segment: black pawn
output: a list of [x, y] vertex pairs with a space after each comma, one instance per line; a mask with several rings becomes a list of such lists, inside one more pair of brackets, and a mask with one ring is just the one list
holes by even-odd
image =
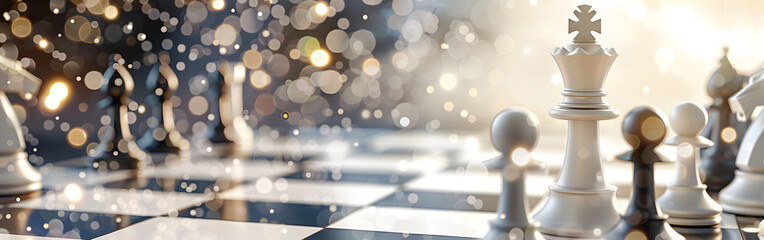
[[206, 93], [208, 98], [211, 103], [210, 112], [216, 118], [209, 122], [207, 126], [208, 132], [207, 136], [210, 142], [214, 144], [224, 143], [225, 144], [233, 144], [234, 141], [225, 136], [225, 130], [226, 127], [223, 121], [221, 111], [221, 104], [220, 102], [225, 93], [225, 81], [223, 76], [219, 71], [208, 74], [209, 87]]
[[651, 107], [637, 107], [628, 113], [624, 118], [622, 132], [628, 143], [632, 146], [633, 150], [618, 156], [621, 160], [633, 162], [634, 169], [632, 195], [627, 209], [618, 222], [602, 239], [684, 239], [667, 222], [667, 216], [663, 214], [656, 200], [654, 184], [654, 163], [666, 161], [654, 151], [661, 144], [665, 137], [667, 129], [665, 120], [657, 110]]
[[151, 92], [145, 99], [145, 105], [151, 109], [151, 116], [158, 121], [157, 125], [151, 126], [138, 141], [138, 145], [143, 149], [149, 152], [164, 153], [178, 153], [188, 148], [188, 141], [184, 139], [175, 127], [173, 111], [173, 106], [171, 100], [178, 86], [178, 81], [177, 77], [169, 66], [165, 64], [157, 63], [152, 67], [147, 78], [147, 87]]
[[[704, 182], [708, 187], [708, 192], [718, 192], [730, 183], [734, 177], [734, 172], [736, 169], [735, 162], [739, 141], [743, 132], [739, 132], [739, 125], [734, 114], [731, 111], [728, 99], [737, 92], [742, 89], [743, 83], [743, 77], [737, 73], [730, 63], [726, 55], [728, 50], [725, 47], [725, 55], [720, 61], [720, 66], [712, 75], [707, 85], [707, 91], [709, 96], [713, 99], [713, 103], [707, 107], [709, 119], [706, 131], [703, 132], [710, 140], [714, 142], [714, 146], [704, 149], [701, 153], [701, 159], [699, 167], [701, 174], [705, 176]], [[736, 138], [729, 139], [733, 131]]]
[[134, 86], [133, 78], [128, 71], [122, 64], [118, 63], [119, 57], [113, 55], [113, 59], [103, 76], [105, 81], [101, 91], [105, 93], [106, 97], [102, 100], [98, 102], [98, 107], [106, 109], [112, 120], [112, 132], [107, 132], [104, 141], [102, 141], [96, 151], [100, 151], [91, 157], [94, 168], [106, 170], [125, 169], [137, 169], [141, 167], [141, 163], [148, 156], [137, 145], [133, 136], [130, 131], [127, 116], [128, 112], [127, 105], [129, 97], [132, 93]]

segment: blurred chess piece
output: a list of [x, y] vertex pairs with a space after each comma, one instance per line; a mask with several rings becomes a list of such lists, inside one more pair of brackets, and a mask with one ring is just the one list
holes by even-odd
[[499, 157], [486, 161], [486, 167], [502, 170], [502, 190], [499, 200], [497, 211], [497, 218], [490, 221], [490, 230], [484, 238], [488, 240], [511, 239], [543, 239], [528, 216], [528, 207], [526, 203], [525, 182], [525, 171], [529, 168], [540, 168], [542, 164], [529, 157], [529, 153], [536, 145], [539, 133], [538, 127], [538, 121], [532, 113], [519, 109], [509, 109], [498, 113], [491, 124], [491, 136], [494, 147], [502, 153]]
[[111, 119], [112, 126], [111, 131], [107, 131], [106, 136], [98, 136], [103, 140], [96, 149], [97, 153], [91, 157], [94, 168], [101, 170], [130, 169], [138, 169], [143, 167], [150, 161], [149, 157], [137, 144], [130, 130], [130, 126], [128, 120], [128, 111], [127, 104], [134, 87], [134, 82], [132, 77], [128, 70], [124, 66], [124, 60], [118, 55], [112, 55], [109, 67], [103, 74], [104, 80], [104, 84], [101, 90], [107, 96], [97, 104], [101, 108], [106, 108]]
[[568, 136], [564, 162], [557, 182], [550, 186], [550, 194], [548, 200], [534, 217], [539, 225], [539, 231], [545, 234], [569, 237], [599, 238], [618, 221], [619, 217], [615, 199], [616, 187], [606, 182], [602, 163], [598, 132], [598, 121], [612, 119], [619, 115], [616, 109], [612, 108], [604, 99], [605, 93], [602, 88], [608, 72], [618, 54], [614, 48], [604, 48], [597, 43], [590, 31], [600, 32], [601, 20], [591, 21], [596, 13], [589, 5], [580, 5], [574, 13], [579, 21], [569, 20], [569, 32], [578, 32], [571, 45], [556, 48], [552, 54], [560, 69], [565, 85], [563, 92], [564, 100], [549, 112], [550, 116], [557, 119], [568, 120]]
[[246, 69], [242, 63], [238, 63], [233, 66], [225, 62], [220, 62], [218, 69], [218, 73], [210, 76], [210, 81], [217, 85], [217, 95], [219, 103], [217, 107], [217, 118], [208, 126], [209, 132], [208, 137], [212, 145], [212, 150], [216, 152], [219, 156], [224, 156], [245, 157], [251, 155], [254, 148], [254, 132], [246, 122], [243, 115], [243, 103], [242, 86], [246, 76]]
[[720, 215], [722, 210], [721, 206], [709, 196], [706, 190], [706, 185], [702, 184], [699, 177], [697, 163], [699, 159], [699, 148], [709, 147], [715, 144], [708, 139], [699, 135], [707, 123], [708, 117], [702, 106], [694, 103], [686, 102], [678, 105], [672, 110], [670, 120], [671, 126], [677, 134], [666, 141], [667, 145], [677, 146], [677, 160], [675, 179], [667, 187], [666, 192], [657, 200], [661, 207], [669, 216], [669, 223], [673, 225], [686, 226], [711, 226], [719, 224], [721, 219]]
[[[735, 173], [735, 177], [731, 184], [730, 184], [720, 192], [719, 198], [725, 211], [740, 214], [749, 215], [764, 216], [764, 160], [764, 117], [764, 113], [759, 113], [748, 128], [743, 137], [736, 161], [736, 165], [738, 169]], [[730, 98], [730, 105], [740, 121], [746, 121], [751, 117], [756, 107], [764, 105], [764, 71], [750, 77], [750, 82], [747, 86]]]
[[146, 80], [147, 88], [153, 92], [145, 99], [145, 105], [151, 109], [151, 117], [148, 123], [149, 128], [138, 141], [139, 146], [143, 149], [149, 152], [160, 153], [172, 153], [178, 155], [186, 155], [189, 143], [176, 129], [174, 120], [173, 105], [171, 100], [178, 86], [178, 81], [177, 77], [169, 65], [162, 63], [157, 63], [152, 67]]
[[619, 156], [618, 159], [633, 162], [633, 185], [631, 198], [625, 213], [621, 217], [617, 224], [605, 235], [604, 239], [685, 239], [668, 224], [666, 215], [662, 213], [660, 206], [656, 203], [654, 182], [654, 163], [666, 162], [662, 156], [655, 152], [655, 148], [659, 146], [666, 136], [667, 126], [660, 110], [650, 107], [638, 107], [626, 114], [622, 127], [622, 132], [628, 143], [632, 146], [632, 150]]
[[709, 119], [704, 135], [714, 142], [714, 146], [705, 149], [701, 151], [701, 160], [699, 168], [703, 181], [708, 187], [708, 191], [713, 192], [718, 192], [733, 180], [735, 169], [735, 160], [739, 142], [737, 137], [738, 123], [735, 119], [735, 115], [731, 111], [728, 99], [730, 97], [741, 89], [743, 85], [743, 78], [732, 66], [727, 58], [728, 48], [724, 48], [724, 55], [720, 61], [719, 67], [712, 75], [707, 85], [707, 93], [713, 99], [713, 103], [707, 107]]
[[41, 176], [35, 168], [28, 162], [28, 155], [25, 151], [26, 146], [21, 134], [21, 125], [9, 100], [4, 92], [16, 93], [26, 100], [32, 99], [39, 89], [41, 80], [22, 68], [20, 63], [14, 60], [4, 57], [0, 55], [0, 141], [6, 144], [0, 144], [0, 163], [2, 163], [2, 169], [0, 169], [0, 197], [9, 197], [22, 196], [39, 195], [42, 186], [41, 181]]

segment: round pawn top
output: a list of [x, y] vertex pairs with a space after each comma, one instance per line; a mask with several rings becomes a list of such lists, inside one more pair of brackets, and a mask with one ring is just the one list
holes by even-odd
[[696, 103], [688, 102], [684, 102], [674, 107], [673, 111], [671, 113], [670, 122], [671, 126], [680, 137], [697, 137], [705, 127], [708, 120], [708, 116], [704, 108]]
[[519, 148], [529, 151], [536, 145], [539, 133], [537, 118], [531, 113], [525, 110], [516, 108], [511, 108], [498, 113], [494, 118], [491, 125], [491, 137], [494, 147], [501, 152], [506, 155]]
[[662, 143], [666, 135], [667, 129], [665, 118], [660, 110], [647, 106], [642, 106], [631, 110], [624, 118], [622, 128], [622, 132], [625, 138], [634, 149], [640, 148], [655, 147]]

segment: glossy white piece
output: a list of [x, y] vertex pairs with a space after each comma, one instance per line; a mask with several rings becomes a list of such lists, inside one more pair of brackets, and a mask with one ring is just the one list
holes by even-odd
[[375, 231], [421, 234], [462, 237], [479, 238], [484, 236], [490, 227], [486, 223], [491, 219], [495, 218], [495, 213], [487, 212], [465, 211], [388, 207], [367, 207], [354, 212], [332, 224], [327, 228], [334, 228]]
[[265, 223], [245, 222], [225, 221], [206, 219], [157, 217], [134, 224], [128, 228], [119, 230], [97, 238], [98, 240], [137, 239], [244, 239], [260, 240], [302, 239], [311, 235], [322, 229], [318, 227], [299, 226]]
[[708, 120], [707, 114], [703, 107], [695, 103], [685, 102], [677, 105], [671, 113], [670, 124], [678, 135], [673, 136], [666, 141], [667, 145], [677, 146], [677, 162], [674, 180], [668, 185], [665, 193], [656, 200], [662, 209], [669, 217], [668, 222], [673, 225], [692, 226], [710, 226], [720, 223], [722, 207], [707, 194], [706, 185], [702, 184], [698, 172], [699, 148], [712, 146], [713, 142], [699, 135], [706, 125]]
[[173, 213], [200, 203], [210, 200], [214, 195], [171, 192], [163, 192], [147, 190], [137, 190], [137, 193], [132, 190], [103, 188], [102, 187], [90, 188], [76, 186], [62, 189], [61, 191], [49, 191], [39, 197], [8, 205], [12, 207], [35, 209], [58, 210], [116, 214], [143, 216], [156, 216]]
[[344, 182], [316, 181], [278, 179], [274, 180], [266, 178], [262, 178], [253, 183], [242, 185], [223, 192], [219, 195], [224, 199], [230, 199], [256, 201], [260, 201], [322, 205], [363, 206], [371, 204], [393, 193], [396, 189], [396, 185], [364, 183]]
[[533, 217], [538, 224], [539, 231], [545, 234], [569, 237], [599, 237], [614, 225], [620, 217], [616, 201], [616, 187], [607, 183], [603, 169], [600, 149], [598, 121], [616, 118], [619, 113], [604, 100], [605, 93], [602, 88], [609, 70], [618, 55], [614, 48], [603, 48], [593, 39], [589, 41], [588, 36], [580, 39], [582, 31], [591, 31], [591, 24], [582, 24], [582, 13], [588, 14], [585, 20], [590, 21], [594, 12], [590, 12], [590, 6], [582, 5], [576, 13], [579, 21], [570, 28], [580, 32], [573, 44], [556, 48], [552, 53], [564, 80], [563, 101], [550, 111], [550, 116], [557, 119], [568, 120], [568, 135], [564, 161], [558, 181], [549, 187], [551, 193], [546, 203]]
[[243, 97], [242, 88], [243, 84], [246, 79], [246, 69], [242, 62], [234, 64], [224, 62], [219, 65], [219, 72], [223, 75], [225, 83], [219, 100], [220, 118], [225, 127], [224, 133], [227, 138], [233, 140], [235, 144], [234, 146], [229, 146], [225, 144], [220, 144], [212, 146], [217, 154], [228, 155], [247, 156], [251, 155], [254, 145], [254, 132], [243, 117]]
[[[735, 173], [735, 177], [731, 183], [719, 193], [719, 198], [725, 211], [741, 214], [761, 216], [764, 216], [764, 114], [760, 113], [747, 129], [743, 136], [736, 160], [736, 165], [738, 169]], [[744, 88], [730, 98], [730, 104], [732, 109], [736, 114], [739, 120], [746, 121], [757, 106], [764, 105], [764, 70], [761, 74], [755, 75], [751, 78], [751, 82]]]
[[22, 136], [20, 123], [10, 102], [4, 92], [16, 93], [25, 99], [31, 99], [37, 92], [41, 84], [41, 80], [23, 69], [17, 61], [0, 56], [0, 144], [0, 164], [1, 170], [0, 177], [0, 196], [10, 196], [23, 194], [41, 190], [41, 176], [37, 171], [28, 161], [27, 153], [24, 151], [26, 146]]

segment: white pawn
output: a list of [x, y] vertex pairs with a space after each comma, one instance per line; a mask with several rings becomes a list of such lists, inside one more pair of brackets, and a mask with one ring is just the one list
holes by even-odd
[[677, 134], [666, 141], [666, 145], [678, 146], [677, 151], [676, 179], [667, 186], [666, 192], [657, 200], [664, 213], [669, 215], [668, 222], [673, 225], [688, 226], [710, 226], [719, 224], [721, 220], [720, 216], [722, 209], [720, 205], [707, 194], [706, 185], [702, 184], [698, 172], [699, 148], [712, 147], [714, 143], [708, 139], [699, 135], [706, 125], [708, 120], [708, 116], [703, 107], [695, 103], [685, 102], [676, 106], [671, 113], [670, 124]]
[[544, 239], [528, 217], [528, 208], [526, 204], [525, 183], [525, 171], [529, 168], [540, 168], [543, 164], [529, 157], [529, 153], [536, 145], [539, 133], [538, 122], [533, 114], [521, 109], [513, 108], [498, 113], [493, 120], [490, 131], [493, 145], [502, 154], [498, 157], [484, 162], [487, 167], [502, 170], [502, 190], [497, 209], [497, 218], [490, 221], [490, 229], [488, 233], [483, 239], [487, 240], [510, 239], [534, 239], [539, 240]]

